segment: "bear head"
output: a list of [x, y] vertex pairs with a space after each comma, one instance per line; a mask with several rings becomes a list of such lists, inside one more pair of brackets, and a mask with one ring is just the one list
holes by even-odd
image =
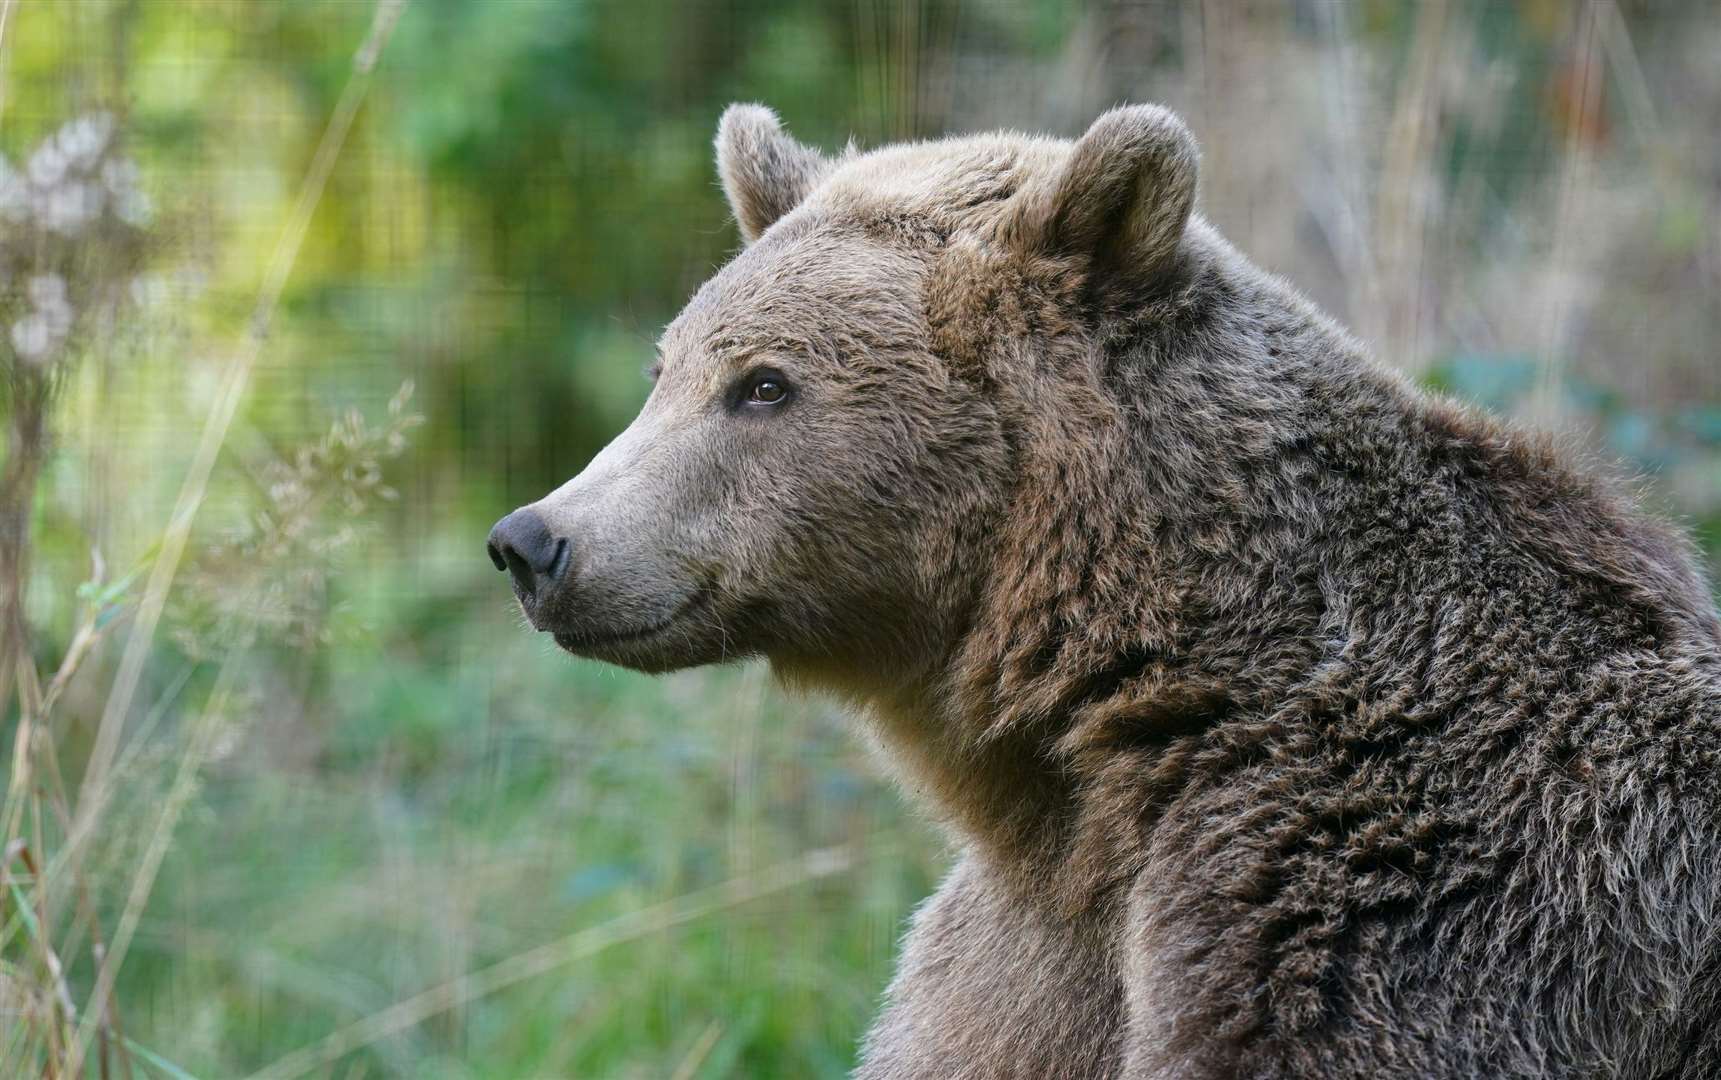
[[652, 672], [763, 654], [785, 675], [859, 693], [927, 678], [961, 646], [989, 592], [1005, 588], [998, 555], [1011, 519], [1061, 514], [1054, 488], [1084, 466], [1059, 449], [1115, 427], [1117, 406], [1100, 385], [1106, 312], [1141, 311], [1191, 271], [1197, 148], [1186, 127], [1159, 106], [1126, 106], [1104, 114], [1075, 142], [1008, 134], [957, 138], [827, 156], [792, 139], [768, 108], [736, 104], [723, 115], [716, 139], [718, 172], [746, 246], [697, 292], [661, 338], [652, 391], [635, 421], [570, 481], [499, 523], [489, 539], [492, 560], [510, 571], [527, 618], [570, 652]]

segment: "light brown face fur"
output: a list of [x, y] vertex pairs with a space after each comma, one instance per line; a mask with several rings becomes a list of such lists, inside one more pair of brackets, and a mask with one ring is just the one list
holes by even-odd
[[[833, 161], [793, 141], [763, 107], [738, 105], [726, 114], [717, 139], [720, 173], [748, 247], [703, 286], [662, 337], [655, 388], [637, 419], [578, 476], [530, 507], [570, 552], [556, 586], [526, 600], [531, 620], [571, 652], [653, 672], [755, 655], [768, 656], [785, 675], [853, 692], [910, 686], [946, 662], [972, 620], [1030, 429], [1046, 426], [1021, 405], [1048, 374], [1004, 359], [1057, 349], [1069, 274], [1045, 241], [1057, 229], [1091, 231], [1078, 244], [1176, 244], [1193, 190], [1193, 156], [1157, 238], [1110, 237], [1106, 223], [1055, 222], [1073, 158], [1071, 143], [998, 135], [892, 148]], [[1184, 152], [1182, 125], [1154, 109], [1172, 144]], [[1113, 202], [1132, 197], [1139, 179], [1130, 172]], [[1105, 180], [1103, 161], [1089, 163], [1093, 183]], [[1151, 230], [1153, 215], [1123, 215]]]
[[[930, 247], [868, 234], [846, 220], [808, 212], [751, 246], [704, 286], [662, 338], [655, 387], [637, 420], [581, 474], [535, 506], [554, 532], [576, 538], [568, 580], [536, 618], [574, 652], [654, 672], [761, 653], [794, 664], [858, 654], [884, 665], [923, 647], [921, 623], [954, 604], [948, 510], [988, 513], [987, 460], [1001, 454], [1002, 436], [992, 410], [929, 353], [921, 300]], [[660, 623], [663, 630], [615, 643], [608, 635]]]

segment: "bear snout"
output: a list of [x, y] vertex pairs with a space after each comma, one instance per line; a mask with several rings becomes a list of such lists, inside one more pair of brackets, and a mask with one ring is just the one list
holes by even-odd
[[530, 608], [551, 591], [567, 568], [569, 543], [566, 538], [556, 537], [542, 517], [531, 508], [520, 508], [503, 517], [490, 532], [487, 545], [490, 557], [498, 570], [506, 570], [511, 576], [514, 588], [521, 601]]

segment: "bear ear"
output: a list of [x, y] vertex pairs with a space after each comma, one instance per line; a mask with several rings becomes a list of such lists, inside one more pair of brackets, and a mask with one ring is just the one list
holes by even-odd
[[715, 141], [718, 172], [726, 195], [747, 244], [756, 240], [768, 227], [799, 204], [828, 169], [829, 163], [818, 151], [800, 144], [786, 133], [774, 111], [757, 104], [733, 104], [722, 114]]
[[1032, 211], [1036, 221], [1024, 223], [1044, 248], [1093, 259], [1135, 281], [1157, 277], [1175, 265], [1196, 193], [1199, 149], [1192, 134], [1177, 115], [1157, 105], [1128, 105], [1103, 113], [1075, 144], [1047, 199]]

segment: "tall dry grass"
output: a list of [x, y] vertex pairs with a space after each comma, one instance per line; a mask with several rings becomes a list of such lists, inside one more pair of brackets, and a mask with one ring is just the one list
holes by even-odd
[[[17, 1019], [0, 1060], [0, 1073], [81, 1078], [93, 1053], [99, 1075], [132, 1075], [136, 1056], [171, 1074], [178, 1067], [127, 1037], [113, 988], [182, 815], [214, 750], [233, 727], [241, 665], [274, 601], [292, 601], [289, 593], [261, 594], [258, 578], [288, 566], [299, 574], [331, 550], [308, 550], [300, 542], [323, 514], [360, 514], [368, 498], [386, 494], [379, 462], [400, 453], [415, 419], [405, 409], [409, 386], [390, 404], [388, 424], [375, 432], [355, 413], [275, 470], [271, 508], [237, 547], [246, 579], [202, 592], [231, 601], [206, 624], [217, 672], [205, 705], [181, 737], [176, 767], [139, 847], [118, 920], [105, 927], [90, 902], [88, 847], [101, 832], [137, 824], [112, 820], [117, 764], [142, 673], [177, 580], [211, 476], [317, 207], [405, 0], [379, 0], [370, 31], [354, 55], [348, 84], [330, 118], [266, 273], [244, 337], [231, 354], [174, 509], [147, 566], [109, 583], [100, 551], [91, 552], [92, 576], [81, 591], [85, 613], [65, 654], [43, 686], [24, 614], [30, 532], [42, 462], [51, 445], [54, 395], [81, 356], [115, 346], [148, 257], [149, 208], [115, 113], [103, 112], [72, 119], [35, 149], [20, 169], [0, 171], [0, 203], [9, 226], [3, 251], [13, 289], [5, 304], [11, 329], [6, 368], [11, 399], [9, 456], [0, 486], [0, 702], [16, 687], [19, 715], [3, 812], [5, 920], [0, 926], [0, 955], [22, 954], [0, 973], [0, 1007]], [[123, 627], [127, 640], [74, 796], [64, 780], [54, 711], [66, 686], [99, 639]], [[87, 946], [94, 975], [81, 1003], [68, 983], [66, 955]]]

